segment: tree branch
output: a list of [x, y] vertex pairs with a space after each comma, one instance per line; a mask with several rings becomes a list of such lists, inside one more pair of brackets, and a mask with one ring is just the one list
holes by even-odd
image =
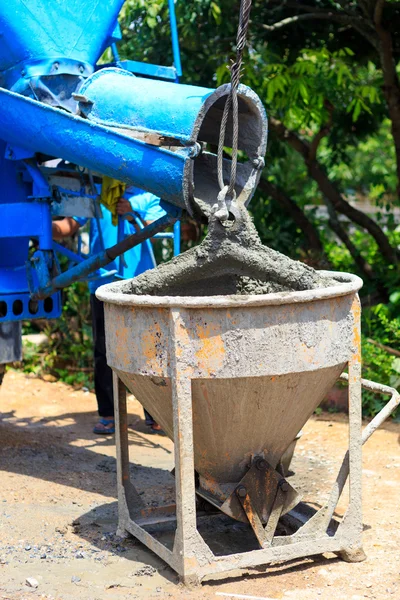
[[[312, 13], [323, 13], [330, 12], [334, 9], [325, 8], [318, 8], [314, 5], [308, 5], [300, 3], [298, 0], [287, 0], [282, 3], [281, 0], [269, 0], [275, 3], [280, 2], [281, 6], [279, 7], [280, 9], [287, 8], [293, 8], [302, 11]], [[354, 11], [346, 9], [345, 5], [348, 4], [348, 0], [340, 1], [338, 2], [342, 7], [344, 13], [350, 16], [358, 16]]]
[[352, 206], [343, 196], [335, 184], [329, 178], [325, 171], [324, 167], [316, 159], [310, 160], [310, 144], [304, 141], [294, 132], [288, 129], [283, 123], [270, 116], [269, 122], [270, 128], [281, 140], [286, 141], [298, 152], [302, 155], [308, 170], [309, 175], [315, 180], [322, 195], [323, 200], [328, 207], [328, 201], [334, 208], [338, 212], [345, 215], [352, 221], [367, 231], [375, 239], [382, 254], [390, 264], [397, 264], [399, 254], [396, 248], [392, 247], [386, 235], [379, 225], [370, 217], [365, 213]]
[[311, 161], [315, 160], [317, 152], [319, 145], [323, 138], [327, 136], [332, 126], [333, 120], [333, 115], [334, 107], [329, 100], [325, 100], [324, 103], [325, 108], [328, 110], [329, 117], [327, 122], [314, 137], [311, 142], [309, 150], [309, 154], [308, 159]]
[[400, 357], [400, 351], [380, 343], [370, 338], [367, 338], [367, 342], [376, 346], [380, 348], [390, 354], [395, 356]]
[[400, 198], [400, 84], [396, 68], [396, 63], [393, 51], [393, 39], [390, 30], [386, 29], [382, 23], [384, 8], [387, 0], [377, 0], [374, 9], [374, 22], [379, 41], [378, 51], [380, 59], [384, 81], [383, 90], [387, 104], [389, 115], [391, 122], [391, 128], [395, 147], [397, 176], [398, 181], [397, 186], [397, 193]]
[[386, 0], [377, 0], [374, 11], [374, 22], [377, 27], [381, 26], [383, 13], [384, 6], [386, 2]]
[[369, 20], [372, 18], [373, 9], [371, 0], [358, 0], [358, 4], [359, 4], [366, 18]]
[[339, 220], [336, 212], [331, 202], [327, 201], [325, 203], [328, 209], [329, 217], [329, 225], [330, 227], [344, 244], [352, 257], [355, 263], [366, 278], [371, 279], [375, 278], [375, 275], [371, 266], [363, 257], [351, 240]]
[[274, 184], [262, 178], [259, 183], [259, 189], [281, 205], [283, 208], [290, 216], [296, 224], [303, 232], [307, 240], [308, 244], [310, 250], [321, 256], [324, 254], [323, 246], [317, 230], [302, 210], [293, 199], [288, 196], [283, 190]]
[[354, 22], [357, 18], [346, 15], [340, 15], [337, 13], [331, 11], [327, 12], [321, 12], [308, 13], [304, 14], [291, 16], [281, 20], [272, 25], [262, 24], [261, 25], [262, 28], [270, 32], [280, 29], [289, 25], [294, 24], [300, 21], [313, 20], [319, 19], [322, 20], [334, 20], [343, 24], [349, 24], [355, 26]]
[[[340, 14], [339, 12], [330, 10], [321, 10], [319, 11], [314, 9], [314, 12], [307, 12], [306, 14], [294, 15], [281, 20], [272, 25], [261, 24], [261, 27], [268, 32], [272, 32], [293, 24], [303, 21], [314, 20], [323, 20], [334, 21], [343, 25], [349, 25], [358, 31], [364, 37], [377, 49], [378, 41], [371, 23], [367, 20], [360, 16], [355, 15], [351, 15], [347, 13]], [[300, 10], [307, 10], [312, 7], [306, 7], [300, 4], [295, 7]]]
[[269, 123], [270, 127], [277, 135], [282, 141], [287, 141], [296, 151], [302, 155], [305, 161], [308, 159], [309, 153], [310, 144], [302, 139], [296, 134], [290, 130], [280, 121], [271, 116], [269, 118]]

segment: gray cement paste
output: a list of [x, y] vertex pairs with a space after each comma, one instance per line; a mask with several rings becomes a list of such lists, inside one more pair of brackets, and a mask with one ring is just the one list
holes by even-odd
[[238, 211], [236, 220], [228, 227], [222, 225], [215, 217], [211, 217], [209, 223], [209, 233], [201, 244], [176, 257], [169, 262], [159, 265], [156, 269], [150, 270], [123, 284], [119, 289], [122, 293], [141, 295], [202, 296], [235, 294], [248, 295], [288, 291], [299, 291], [326, 287], [338, 283], [310, 267], [292, 259], [262, 244], [247, 209], [243, 208]]

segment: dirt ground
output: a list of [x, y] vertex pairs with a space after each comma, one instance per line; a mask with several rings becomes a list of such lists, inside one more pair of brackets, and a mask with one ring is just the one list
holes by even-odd
[[[254, 598], [300, 600], [323, 600], [400, 599], [400, 425], [391, 423], [376, 433], [364, 448], [364, 546], [368, 559], [363, 563], [347, 564], [329, 554], [267, 568], [263, 573], [204, 584], [199, 588], [188, 590], [178, 583], [177, 577], [163, 562], [132, 538], [122, 541], [115, 536], [117, 521], [115, 453], [112, 439], [96, 436], [91, 432], [95, 417], [95, 398], [90, 392], [76, 391], [61, 383], [51, 383], [12, 372], [7, 372], [0, 395], [0, 599], [105, 600], [172, 598], [193, 600], [243, 597]], [[298, 445], [292, 468], [298, 474], [298, 486], [315, 502], [321, 501], [334, 478], [344, 450], [347, 432], [346, 418], [341, 415], [323, 414], [310, 420]], [[130, 451], [134, 474], [144, 489], [146, 499], [157, 502], [157, 485], [167, 484], [173, 464], [173, 444], [165, 437], [150, 435], [145, 427], [140, 405], [129, 397]], [[30, 588], [26, 581], [33, 577], [39, 586]]]

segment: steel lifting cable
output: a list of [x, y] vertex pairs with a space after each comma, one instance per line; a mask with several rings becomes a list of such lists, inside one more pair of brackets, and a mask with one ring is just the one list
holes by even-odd
[[[239, 23], [236, 42], [236, 60], [230, 69], [231, 73], [231, 80], [230, 93], [226, 100], [220, 127], [217, 162], [218, 181], [221, 192], [218, 195], [218, 208], [215, 214], [222, 221], [228, 220], [229, 212], [226, 204], [227, 200], [235, 201], [235, 188], [237, 169], [237, 161], [239, 130], [238, 107], [238, 99], [237, 94], [240, 81], [243, 54], [246, 44], [248, 27], [249, 23], [252, 0], [241, 0]], [[226, 128], [231, 107], [232, 107], [232, 154], [230, 180], [228, 185], [225, 185], [223, 174], [223, 153], [225, 142], [226, 132]]]

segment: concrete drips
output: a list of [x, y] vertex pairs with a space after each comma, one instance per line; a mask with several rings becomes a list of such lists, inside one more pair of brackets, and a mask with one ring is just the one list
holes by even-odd
[[142, 295], [195, 296], [228, 295], [233, 294], [248, 295], [307, 290], [337, 285], [339, 282], [298, 261], [293, 260], [278, 252], [262, 244], [249, 214], [245, 208], [236, 209], [236, 217], [229, 226], [224, 226], [212, 215], [209, 221], [209, 232], [202, 243], [169, 261], [126, 282], [119, 289], [122, 293]]

